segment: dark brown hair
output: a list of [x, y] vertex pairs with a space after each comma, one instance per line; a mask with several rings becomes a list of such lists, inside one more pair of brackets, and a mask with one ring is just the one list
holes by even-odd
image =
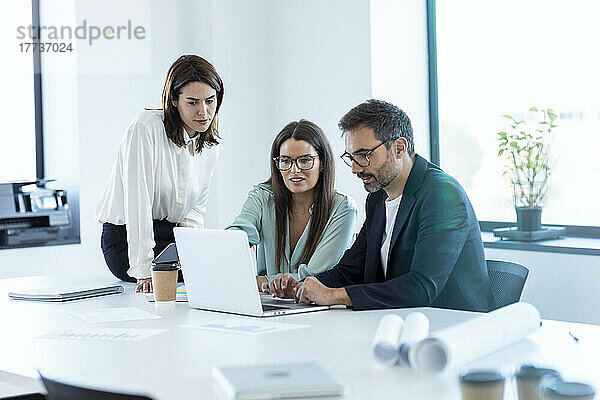
[[392, 140], [402, 137], [406, 139], [408, 146], [408, 152], [409, 156], [413, 156], [415, 152], [412, 126], [409, 118], [404, 111], [392, 104], [381, 100], [371, 99], [356, 106], [343, 116], [338, 125], [339, 129], [346, 133], [362, 127], [367, 127], [373, 130], [375, 138], [385, 144], [386, 148], [390, 148]]
[[217, 104], [215, 115], [207, 131], [202, 133], [197, 142], [195, 152], [200, 153], [205, 145], [208, 147], [217, 144], [220, 137], [218, 133], [218, 112], [222, 102], [224, 91], [223, 82], [212, 64], [197, 55], [183, 55], [174, 62], [169, 69], [165, 82], [162, 94], [162, 108], [164, 112], [164, 124], [167, 136], [170, 140], [178, 146], [184, 146], [186, 142], [185, 138], [183, 121], [182, 121], [177, 108], [173, 103], [177, 100], [183, 89], [186, 85], [192, 82], [201, 82], [206, 84], [213, 88], [216, 92]]
[[320, 240], [326, 224], [333, 209], [335, 173], [335, 163], [332, 148], [322, 130], [316, 124], [303, 119], [299, 121], [288, 123], [275, 138], [271, 150], [271, 178], [266, 182], [271, 184], [274, 194], [276, 221], [276, 236], [277, 240], [276, 253], [277, 268], [279, 273], [284, 254], [286, 241], [289, 235], [286, 229], [287, 217], [292, 210], [292, 193], [285, 185], [281, 172], [277, 168], [272, 158], [279, 157], [281, 145], [290, 138], [306, 141], [314, 147], [318, 155], [321, 169], [318, 180], [314, 188], [314, 200], [307, 243], [299, 260], [299, 264], [307, 264], [314, 253]]

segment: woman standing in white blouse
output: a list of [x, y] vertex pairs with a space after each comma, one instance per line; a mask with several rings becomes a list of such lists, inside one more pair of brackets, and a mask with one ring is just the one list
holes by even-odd
[[138, 115], [130, 124], [124, 137], [107, 186], [97, 208], [97, 220], [103, 224], [101, 245], [106, 263], [112, 273], [119, 279], [137, 283], [136, 291], [152, 292], [152, 283], [150, 270], [152, 259], [170, 243], [174, 242], [173, 226], [204, 227], [207, 200], [218, 155], [218, 113], [223, 97], [224, 87], [221, 79], [213, 66], [201, 57], [193, 55], [184, 55], [175, 61], [168, 71], [162, 94], [162, 110], [147, 110]]

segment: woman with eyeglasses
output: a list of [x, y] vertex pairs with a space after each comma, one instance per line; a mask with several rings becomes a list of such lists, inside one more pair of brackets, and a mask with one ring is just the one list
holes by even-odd
[[323, 131], [315, 124], [306, 120], [288, 123], [275, 138], [271, 148], [271, 175], [269, 180], [253, 187], [249, 194], [240, 214], [227, 229], [239, 229], [246, 232], [251, 245], [257, 245], [257, 283], [259, 290], [270, 292], [269, 285], [279, 287], [289, 275], [298, 281], [331, 268], [337, 263], [346, 249], [351, 245], [355, 235], [357, 208], [353, 198], [334, 189], [335, 175], [335, 164], [332, 149]]
[[203, 228], [207, 200], [219, 151], [218, 114], [223, 99], [224, 89], [223, 82], [213, 66], [207, 60], [195, 55], [183, 55], [170, 66], [163, 88], [161, 110], [147, 110], [138, 115], [130, 124], [119, 149], [109, 182], [97, 208], [97, 220], [102, 223], [101, 245], [106, 263], [112, 274], [123, 281], [137, 282], [136, 291], [153, 292], [150, 268], [153, 258], [174, 240], [173, 229], [175, 225]]

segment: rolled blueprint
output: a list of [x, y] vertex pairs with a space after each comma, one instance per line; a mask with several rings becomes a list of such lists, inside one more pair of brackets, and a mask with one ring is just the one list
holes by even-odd
[[435, 332], [429, 337], [416, 343], [409, 351], [409, 363], [415, 370], [425, 373], [440, 373], [448, 368], [460, 365], [506, 347], [523, 339], [538, 329], [540, 325], [540, 315], [537, 309], [529, 303], [519, 302], [482, 315], [465, 322]]
[[409, 364], [409, 350], [415, 343], [426, 338], [429, 334], [429, 321], [425, 314], [418, 312], [414, 312], [406, 316], [400, 340], [399, 356], [398, 363], [401, 364]]
[[397, 363], [400, 344], [400, 337], [403, 329], [404, 321], [398, 314], [386, 314], [381, 318], [373, 342], [373, 351], [375, 359], [381, 364], [387, 366], [392, 366]]

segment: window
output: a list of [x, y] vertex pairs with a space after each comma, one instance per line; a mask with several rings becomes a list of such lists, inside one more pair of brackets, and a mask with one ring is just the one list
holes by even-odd
[[[552, 149], [554, 160], [549, 192], [542, 217], [544, 224], [600, 226], [600, 158], [598, 154], [600, 147], [600, 53], [596, 50], [600, 29], [597, 18], [600, 13], [600, 3], [593, 0], [564, 1], [556, 0], [509, 0], [482, 2], [475, 0], [430, 0], [429, 22], [435, 17], [434, 45], [437, 49], [437, 87], [437, 111], [434, 103], [432, 117], [438, 113], [439, 133], [439, 162], [442, 168], [460, 181], [467, 191], [480, 221], [515, 221], [512, 199], [512, 186], [502, 174], [503, 163], [497, 155], [496, 133], [507, 128], [503, 115], [507, 113], [521, 119], [531, 106], [554, 108], [558, 116], [557, 128]], [[432, 129], [432, 144], [437, 139]], [[435, 56], [429, 61], [436, 63]]]
[[[0, 108], [3, 114], [2, 129], [0, 136], [0, 182], [16, 180], [31, 180], [37, 177], [43, 178], [43, 165], [41, 145], [41, 123], [36, 124], [36, 118], [41, 122], [41, 104], [39, 64], [39, 53], [27, 52], [22, 52], [20, 43], [24, 41], [17, 38], [17, 26], [27, 27], [32, 24], [33, 9], [38, 14], [37, 1], [31, 2], [12, 2], [10, 7], [6, 7], [0, 15], [0, 26], [3, 31], [0, 42], [0, 50], [10, 62], [3, 62], [0, 66], [3, 94], [0, 98]], [[37, 134], [39, 138], [36, 142], [36, 126], [39, 130]], [[36, 67], [34, 72], [34, 61]]]

